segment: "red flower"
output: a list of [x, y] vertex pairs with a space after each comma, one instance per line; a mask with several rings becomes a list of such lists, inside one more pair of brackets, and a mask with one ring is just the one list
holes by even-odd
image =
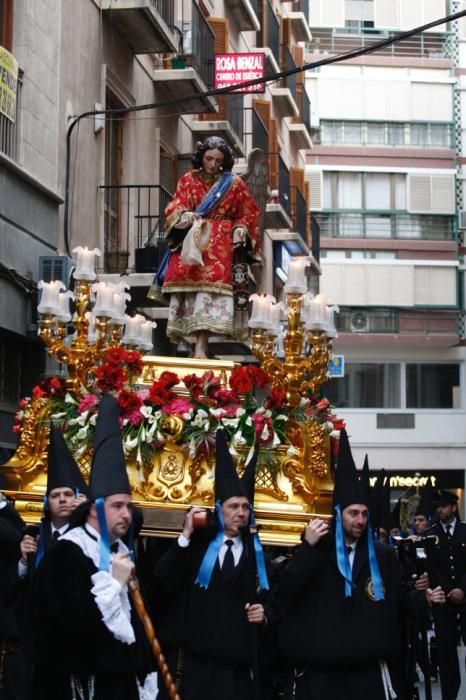
[[48, 390], [50, 395], [57, 396], [64, 396], [65, 392], [65, 385], [64, 381], [55, 377], [52, 377], [45, 381], [48, 383]]
[[112, 347], [107, 350], [106, 357], [106, 361], [108, 364], [116, 366], [121, 365], [126, 361], [126, 354], [127, 356], [126, 350], [122, 347]]
[[169, 390], [163, 382], [159, 381], [155, 381], [150, 389], [149, 394], [149, 400], [154, 404], [159, 406], [163, 405], [167, 403], [171, 400], [176, 397], [176, 393]]
[[21, 425], [19, 424], [14, 424], [12, 428], [13, 433], [18, 434], [21, 432]]
[[29, 402], [28, 399], [24, 398], [20, 400], [19, 404], [20, 408], [24, 410], [27, 406]]
[[326, 398], [319, 400], [316, 405], [316, 408], [320, 410], [321, 410], [325, 409], [329, 407], [329, 402]]
[[266, 405], [268, 409], [280, 410], [283, 406], [285, 402], [286, 396], [286, 391], [278, 387], [272, 387], [270, 390], [269, 395], [266, 401]]
[[115, 365], [103, 364], [97, 368], [95, 374], [98, 388], [104, 393], [112, 391], [120, 391], [123, 387], [127, 380], [127, 376], [123, 368]]
[[230, 376], [229, 381], [230, 386], [235, 392], [239, 394], [243, 394], [251, 392], [253, 388], [253, 381], [247, 367], [239, 367], [234, 369]]
[[191, 397], [193, 401], [198, 402], [203, 398], [204, 391], [202, 379], [193, 374], [184, 377], [183, 381], [190, 393]]
[[32, 397], [33, 399], [37, 399], [42, 398], [47, 396], [47, 392], [42, 389], [40, 385], [37, 385], [33, 388], [32, 393]]
[[142, 365], [141, 354], [135, 351], [127, 351], [125, 360], [128, 370], [131, 375], [137, 375], [141, 374], [142, 370]]
[[345, 428], [346, 427], [346, 423], [343, 419], [337, 418], [334, 419], [330, 418], [333, 424], [334, 428], [334, 430], [341, 430]]
[[253, 382], [254, 386], [258, 388], [262, 388], [266, 386], [269, 382], [269, 378], [266, 372], [259, 367], [250, 364], [247, 368]]
[[238, 404], [239, 402], [239, 398], [235, 392], [227, 389], [219, 388], [214, 392], [213, 397], [218, 403], [219, 407], [223, 407], [226, 404], [233, 404], [231, 403]]
[[119, 395], [117, 401], [120, 411], [123, 415], [134, 412], [139, 410], [143, 403], [140, 397], [134, 392], [130, 392], [126, 390], [122, 390]]
[[179, 383], [179, 377], [175, 373], [168, 371], [163, 371], [158, 380], [159, 384], [167, 389], [169, 389], [175, 386]]
[[[272, 422], [271, 418], [265, 418], [264, 414], [260, 413], [256, 413], [252, 416], [252, 420], [256, 437], [258, 444], [267, 444], [271, 442], [273, 438], [273, 433]], [[263, 435], [265, 427], [268, 430], [265, 430], [265, 435]]]

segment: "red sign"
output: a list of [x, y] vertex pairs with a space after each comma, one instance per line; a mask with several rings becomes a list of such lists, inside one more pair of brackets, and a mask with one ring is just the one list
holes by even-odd
[[[232, 53], [228, 54], [215, 54], [215, 89], [235, 86], [245, 82], [264, 77], [265, 54], [261, 53]], [[245, 87], [240, 87], [232, 92], [253, 93], [265, 93], [265, 83], [258, 83], [258, 84]]]

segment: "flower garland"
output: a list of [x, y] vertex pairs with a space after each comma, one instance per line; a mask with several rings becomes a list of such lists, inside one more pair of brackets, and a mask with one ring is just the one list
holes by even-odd
[[[254, 449], [256, 445], [273, 448], [279, 445], [287, 445], [293, 450], [287, 431], [289, 419], [300, 421], [313, 418], [325, 427], [329, 434], [336, 436], [345, 423], [334, 415], [327, 399], [302, 398], [300, 405], [294, 409], [286, 405], [286, 391], [277, 387], [269, 387], [269, 376], [259, 367], [252, 365], [236, 367], [229, 377], [229, 389], [221, 385], [220, 380], [212, 371], [206, 371], [201, 377], [191, 373], [182, 379], [185, 388], [184, 395], [174, 389], [181, 382], [177, 374], [165, 370], [149, 388], [138, 388], [137, 379], [143, 370], [140, 354], [117, 346], [108, 350], [103, 363], [95, 369], [93, 385], [83, 388], [79, 396], [67, 392], [63, 378], [53, 377], [44, 380], [33, 389], [32, 398], [49, 397], [51, 404], [51, 419], [63, 430], [66, 440], [76, 456], [82, 455], [92, 445], [98, 408], [102, 394], [110, 392], [117, 398], [125, 453], [134, 454], [139, 465], [149, 460], [153, 451], [163, 446], [167, 439], [164, 430], [169, 416], [176, 416], [181, 419], [183, 428], [178, 441], [186, 447], [191, 458], [198, 454], [211, 456], [215, 446], [215, 434], [218, 428], [224, 428], [228, 434], [233, 454], [239, 449]], [[22, 399], [14, 431], [19, 432], [31, 399]]]

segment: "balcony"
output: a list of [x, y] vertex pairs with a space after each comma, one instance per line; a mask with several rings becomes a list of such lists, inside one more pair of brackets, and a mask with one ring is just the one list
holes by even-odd
[[312, 36], [309, 25], [309, 0], [298, 0], [293, 3], [291, 11], [287, 12], [286, 18], [290, 23], [295, 41], [300, 42], [311, 42]]
[[410, 335], [415, 334], [430, 335], [428, 334], [456, 335], [458, 327], [458, 315], [456, 311], [448, 310], [443, 311], [427, 310], [414, 310], [387, 308], [354, 308], [342, 307], [336, 317], [336, 325], [339, 333], [403, 334]]
[[171, 196], [161, 185], [112, 185], [99, 187], [103, 195], [104, 209], [104, 264], [103, 273], [113, 275], [129, 272], [132, 298], [135, 306], [146, 306], [150, 305], [146, 300], [147, 292], [152, 282], [153, 275], [166, 251], [164, 236], [165, 221], [164, 210]]
[[174, 3], [170, 0], [117, 0], [102, 0], [101, 9], [108, 18], [112, 27], [116, 28], [130, 47], [134, 54], [173, 52], [178, 50], [179, 40], [173, 31], [174, 23]]
[[225, 4], [230, 10], [235, 20], [240, 31], [259, 31], [260, 25], [256, 10], [257, 12], [257, 0], [226, 0]]
[[241, 93], [232, 93], [224, 96], [224, 100], [225, 108], [224, 113], [225, 119], [218, 119], [193, 121], [191, 125], [191, 129], [194, 136], [198, 139], [202, 140], [207, 137], [216, 135], [222, 137], [234, 151], [237, 157], [245, 157], [244, 134], [244, 95]]
[[299, 187], [295, 186], [291, 188], [292, 190], [292, 199], [291, 203], [292, 207], [292, 215], [293, 229], [298, 232], [305, 241], [308, 241], [309, 215], [309, 208], [305, 197]]
[[271, 87], [270, 90], [271, 95], [274, 102], [275, 112], [281, 117], [295, 117], [299, 115], [299, 110], [291, 91], [288, 87]]
[[[339, 28], [312, 27], [312, 34], [313, 38], [311, 52], [315, 52], [327, 54], [338, 54], [371, 45], [380, 39], [398, 36], [402, 32], [392, 31], [355, 31], [351, 27]], [[377, 50], [377, 56], [388, 57], [449, 59], [452, 55], [453, 45], [453, 36], [451, 32], [443, 33], [424, 33], [406, 39], [398, 43]]]
[[298, 150], [307, 149], [312, 149], [313, 145], [312, 140], [304, 123], [299, 123], [287, 122], [288, 129], [290, 136], [290, 138], [293, 142]]
[[454, 241], [456, 237], [456, 231], [455, 216], [440, 216], [399, 214], [391, 212], [379, 212], [375, 211], [353, 212], [339, 210], [337, 211], [314, 212], [314, 216], [320, 227], [321, 237], [340, 238], [361, 238], [411, 240], [440, 241]]
[[19, 144], [19, 119], [21, 108], [21, 101], [22, 83], [21, 76], [18, 76], [15, 115], [15, 121], [13, 122], [8, 119], [5, 115], [0, 114], [0, 152], [13, 160], [17, 160]]

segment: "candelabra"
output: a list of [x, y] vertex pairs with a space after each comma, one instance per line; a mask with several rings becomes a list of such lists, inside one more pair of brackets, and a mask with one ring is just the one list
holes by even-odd
[[[77, 393], [81, 387], [89, 385], [89, 376], [109, 348], [117, 346], [121, 343], [129, 348], [147, 351], [152, 350], [152, 329], [157, 325], [138, 314], [132, 317], [126, 314], [126, 303], [132, 298], [126, 291], [129, 287], [129, 279], [124, 277], [116, 284], [96, 282], [95, 257], [100, 255], [99, 249], [90, 250], [86, 247], [78, 247], [73, 250], [77, 257], [76, 267], [73, 274], [74, 280], [74, 292], [66, 290], [65, 285], [60, 281], [45, 282], [41, 280], [37, 285], [42, 292], [38, 310], [40, 316], [38, 333], [47, 346], [50, 357], [55, 357], [68, 368], [68, 377], [66, 383], [68, 390]], [[74, 334], [70, 337], [67, 331], [72, 320]], [[70, 301], [74, 302], [74, 311], [73, 318], [70, 312]]]
[[[289, 263], [288, 278], [285, 288], [286, 296], [286, 303], [277, 303], [272, 295], [252, 295], [252, 312], [249, 324], [251, 329], [252, 351], [260, 361], [262, 368], [271, 376], [271, 385], [285, 389], [287, 404], [292, 407], [299, 406], [302, 396], [316, 396], [321, 385], [327, 381], [332, 340], [336, 335], [334, 320], [334, 313], [339, 310], [337, 306], [329, 304], [323, 295], [313, 296], [306, 292], [305, 268], [310, 264], [309, 258], [299, 258]], [[288, 320], [288, 328], [285, 334], [280, 323], [280, 314], [286, 309]]]

